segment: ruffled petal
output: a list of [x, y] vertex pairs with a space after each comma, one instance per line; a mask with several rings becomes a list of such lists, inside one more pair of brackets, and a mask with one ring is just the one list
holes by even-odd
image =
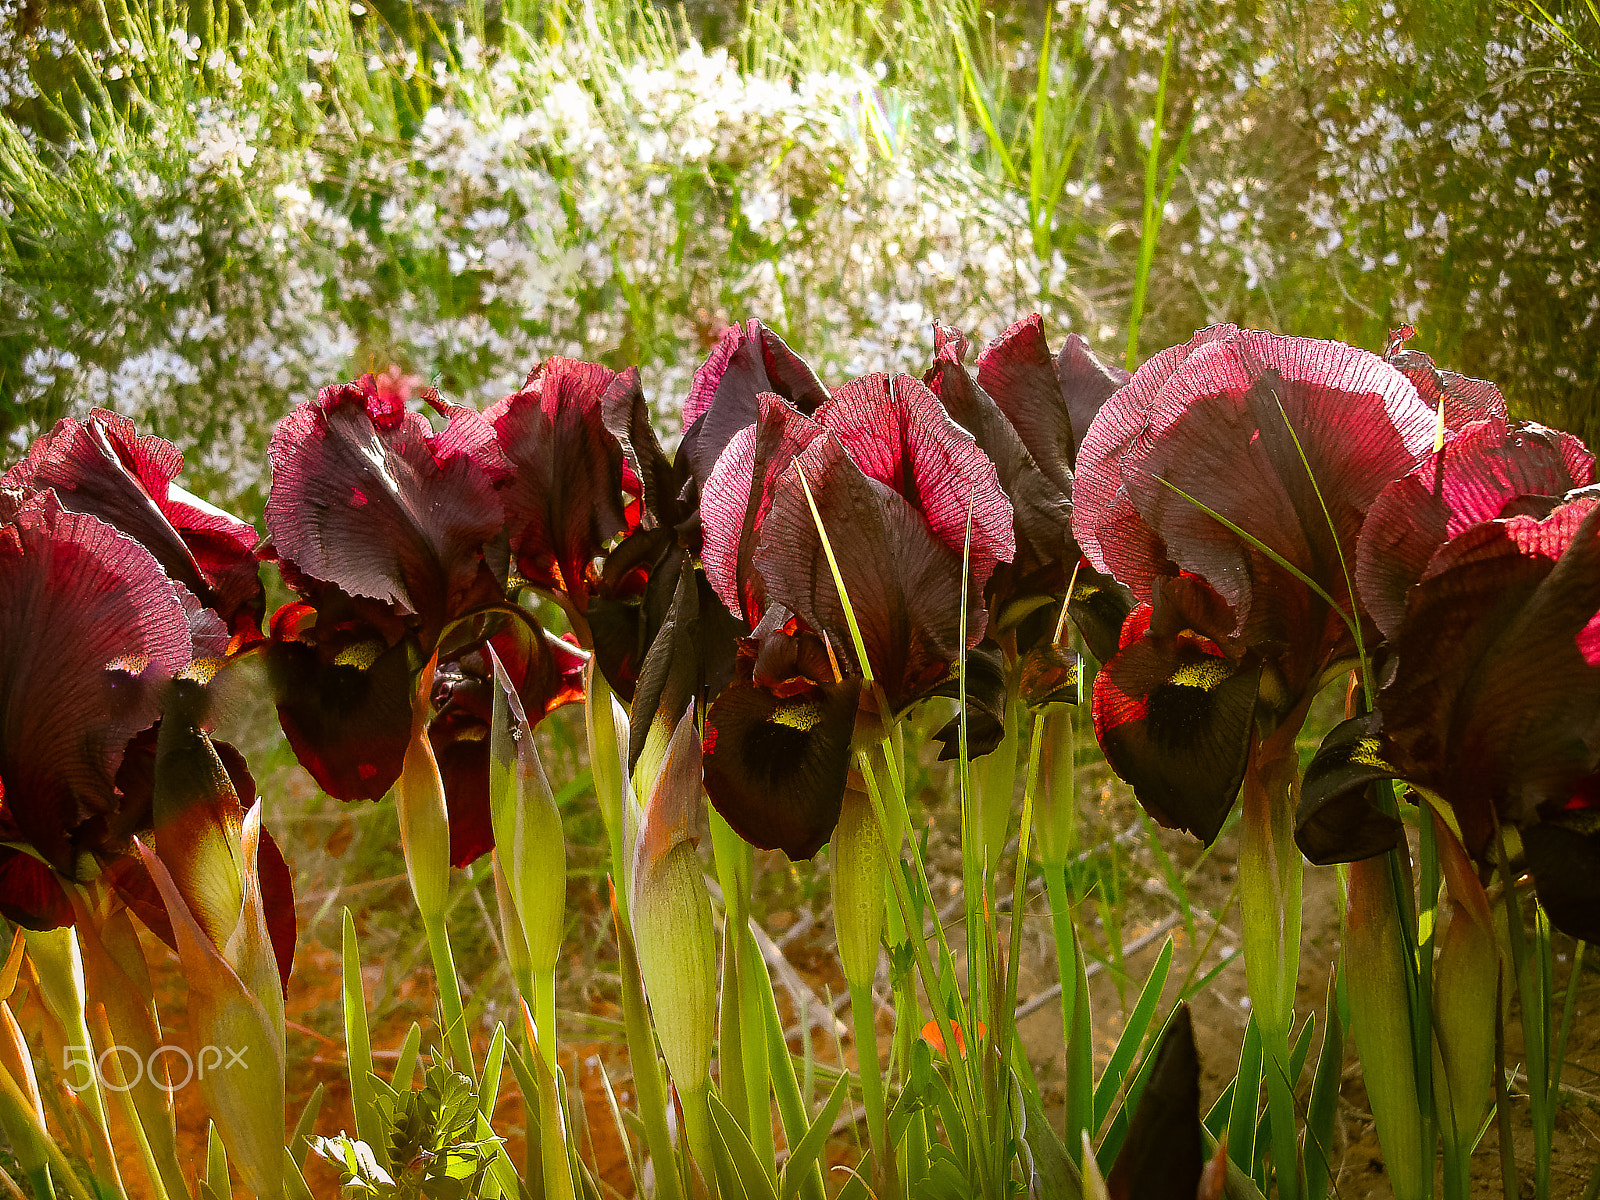
[[999, 483], [995, 467], [967, 432], [954, 423], [925, 385], [909, 376], [870, 375], [844, 386], [817, 412], [816, 420], [833, 433], [862, 473], [899, 494], [924, 519], [932, 534], [959, 557], [963, 552], [971, 512], [971, 567], [976, 596], [981, 597], [996, 564], [1015, 557], [1012, 507]]
[[779, 337], [755, 317], [726, 329], [706, 362], [696, 370], [689, 396], [684, 406], [682, 452], [690, 472], [703, 490], [712, 470], [733, 437], [756, 421], [762, 394], [776, 394], [800, 412], [809, 415], [828, 399], [828, 392], [808, 366]]
[[1470, 425], [1404, 477], [1387, 485], [1370, 507], [1358, 540], [1355, 575], [1362, 604], [1386, 636], [1394, 637], [1404, 616], [1408, 591], [1422, 576], [1431, 558], [1444, 543], [1478, 522], [1516, 515], [1546, 516], [1566, 493], [1594, 482], [1594, 458], [1576, 437], [1536, 425], [1509, 425], [1497, 417]]
[[[947, 676], [962, 644], [960, 556], [932, 534], [920, 513], [889, 487], [863, 474], [833, 433], [798, 456], [781, 478], [763, 526], [754, 564], [764, 579], [767, 597], [801, 617], [811, 629], [827, 636], [836, 655], [860, 673], [845, 610], [799, 478], [803, 470], [831, 543], [874, 673], [897, 711], [927, 693]], [[981, 641], [985, 620], [980, 589], [974, 585], [969, 596], [968, 647]]]
[[119, 806], [112, 782], [129, 738], [155, 721], [163, 685], [189, 663], [191, 645], [187, 619], [170, 580], [147, 549], [91, 515], [63, 511], [53, 492], [42, 493], [22, 505], [13, 523], [0, 527], [0, 791], [7, 821], [59, 871], [74, 873], [73, 831], [91, 818], [111, 813]]
[[27, 457], [0, 478], [0, 489], [24, 493], [53, 488], [65, 510], [94, 516], [145, 546], [170, 576], [218, 614], [231, 632], [251, 641], [259, 635], [265, 600], [254, 550], [259, 537], [254, 527], [190, 495], [173, 483], [183, 465], [178, 448], [156, 436], [139, 436], [128, 417], [96, 408], [84, 422], [66, 418], [32, 446]]
[[521, 390], [496, 404], [485, 414], [515, 472], [502, 489], [511, 547], [520, 574], [536, 587], [566, 594], [579, 611], [584, 610], [593, 581], [595, 558], [626, 524], [622, 506], [622, 447], [603, 424], [603, 400], [620, 377], [602, 365], [554, 357], [539, 365]]
[[420, 415], [404, 410], [365, 376], [358, 382], [328, 388], [280, 422], [269, 446], [274, 479], [265, 516], [278, 555], [307, 576], [339, 586], [346, 593], [387, 603], [420, 619], [430, 643], [448, 619], [466, 610], [485, 589], [484, 545], [505, 525], [505, 511], [494, 486], [508, 471], [491, 428], [475, 411], [448, 407], [449, 427], [436, 435]]
[[1436, 411], [1443, 405], [1446, 429], [1459, 430], [1474, 422], [1486, 419], [1507, 420], [1508, 414], [1506, 402], [1495, 384], [1438, 368], [1431, 357], [1418, 351], [1399, 350], [1386, 356], [1386, 360], [1398, 370], [1413, 384], [1424, 403]]

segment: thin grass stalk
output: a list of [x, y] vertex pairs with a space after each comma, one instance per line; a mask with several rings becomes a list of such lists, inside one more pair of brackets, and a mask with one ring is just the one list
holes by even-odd
[[1149, 278], [1161, 216], [1156, 207], [1159, 167], [1168, 80], [1173, 51], [1174, 35], [1170, 31], [1165, 45], [1155, 102], [1151, 140], [1145, 160], [1143, 208], [1140, 241], [1129, 319], [1129, 335], [1125, 357], [1126, 368], [1131, 371], [1137, 367], [1139, 335], [1143, 317]]
[[[150, 1184], [154, 1200], [179, 1200], [170, 1196], [155, 1154], [132, 1096], [132, 1086], [128, 1083], [122, 1067], [120, 1054], [116, 1053], [117, 1042], [112, 1030], [103, 1004], [91, 1003], [90, 1010], [95, 1032], [113, 1052], [106, 1056], [112, 1077], [110, 1090], [115, 1094], [124, 1117], [132, 1132], [137, 1149], [139, 1161]], [[187, 1191], [178, 1195], [187, 1200]]]
[[[94, 1195], [79, 1176], [10, 1073], [0, 1068], [0, 1104], [5, 1106], [12, 1121], [25, 1124], [32, 1129], [49, 1160], [48, 1167], [44, 1168], [42, 1182], [45, 1188], [41, 1195], [55, 1195], [54, 1184], [59, 1183], [76, 1200], [93, 1200], [109, 1191], [99, 1180], [94, 1180]], [[123, 1195], [119, 1183], [113, 1195]]]

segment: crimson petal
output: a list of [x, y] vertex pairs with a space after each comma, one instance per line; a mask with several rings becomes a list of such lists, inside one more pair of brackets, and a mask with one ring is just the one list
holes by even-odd
[[1000, 486], [995, 467], [967, 432], [954, 423], [925, 384], [907, 375], [868, 375], [840, 388], [816, 414], [816, 420], [832, 432], [863, 474], [893, 490], [922, 516], [933, 535], [960, 558], [963, 552], [970, 517], [973, 596], [980, 599], [996, 564], [1015, 557], [1012, 506]]
[[485, 414], [515, 472], [502, 490], [512, 550], [520, 573], [535, 586], [567, 595], [580, 613], [587, 606], [593, 560], [626, 524], [622, 507], [622, 447], [603, 425], [603, 400], [621, 377], [602, 365], [552, 357], [535, 369], [522, 389], [491, 407]]
[[279, 423], [269, 446], [274, 478], [265, 516], [278, 555], [307, 576], [336, 585], [350, 595], [378, 600], [419, 618], [430, 644], [448, 620], [499, 589], [488, 576], [483, 546], [502, 529], [506, 514], [494, 487], [510, 474], [491, 427], [479, 414], [461, 407], [447, 407], [448, 427], [436, 435], [421, 415], [404, 410], [367, 375], [355, 383], [328, 387]]
[[1485, 419], [1505, 420], [1508, 416], [1507, 405], [1500, 391], [1493, 383], [1438, 369], [1430, 355], [1417, 351], [1400, 350], [1386, 356], [1386, 360], [1404, 375], [1413, 384], [1422, 400], [1436, 411], [1443, 405], [1446, 428], [1458, 431], [1471, 423]]
[[760, 525], [771, 505], [773, 488], [796, 454], [826, 432], [823, 427], [774, 394], [759, 396], [759, 419], [734, 435], [702, 486], [700, 508], [703, 540], [702, 559], [706, 577], [729, 611], [753, 626], [759, 622], [764, 606], [760, 575], [754, 570], [753, 554]]
[[76, 869], [72, 832], [91, 817], [108, 814], [118, 807], [112, 781], [128, 740], [158, 716], [160, 687], [190, 662], [189, 624], [170, 581], [148, 550], [91, 515], [63, 511], [53, 492], [45, 492], [24, 503], [11, 523], [0, 527], [0, 794], [8, 822], [58, 870], [70, 876]]
[[76, 916], [57, 874], [46, 863], [22, 850], [8, 846], [0, 846], [0, 916], [29, 930], [43, 931], [73, 924]]
[[[896, 712], [927, 693], [946, 677], [962, 646], [960, 557], [931, 533], [921, 515], [895, 491], [864, 474], [832, 433], [800, 454], [780, 478], [754, 560], [765, 582], [767, 596], [800, 616], [813, 630], [826, 635], [839, 658], [853, 660], [855, 651], [843, 604], [799, 479], [803, 470], [826, 530], [875, 675]], [[969, 600], [968, 646], [981, 640], [985, 616], [975, 587]]]
[[1497, 819], [1527, 827], [1563, 808], [1578, 784], [1600, 767], [1600, 500], [1584, 496], [1564, 504], [1543, 520], [1522, 516], [1474, 525], [1439, 551], [1413, 592], [1405, 619], [1393, 641], [1396, 671], [1378, 697], [1392, 758], [1406, 776], [1446, 797], [1455, 809], [1467, 850], [1480, 857], [1488, 848]]
[[258, 637], [265, 601], [254, 549], [259, 538], [254, 527], [193, 497], [173, 483], [184, 462], [177, 448], [160, 437], [138, 435], [128, 417], [96, 408], [85, 422], [65, 418], [32, 446], [27, 457], [0, 478], [0, 492], [54, 489], [64, 510], [93, 515], [147, 547], [168, 574], [219, 615], [231, 633]]
[[733, 436], [757, 420], [762, 394], [777, 394], [807, 416], [828, 399], [828, 392], [808, 366], [778, 336], [755, 318], [727, 328], [706, 362], [696, 370], [689, 397], [684, 405], [682, 451], [690, 472], [702, 488]]
[[1594, 459], [1576, 437], [1532, 424], [1509, 425], [1498, 417], [1468, 426], [1406, 476], [1387, 485], [1372, 504], [1362, 528], [1357, 547], [1355, 575], [1362, 603], [1386, 636], [1394, 637], [1404, 616], [1408, 591], [1423, 575], [1432, 556], [1447, 541], [1478, 522], [1519, 514], [1546, 516], [1565, 493], [1594, 482]]

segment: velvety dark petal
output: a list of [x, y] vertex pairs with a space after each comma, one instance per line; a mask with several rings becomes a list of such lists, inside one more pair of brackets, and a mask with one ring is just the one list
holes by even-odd
[[752, 626], [759, 621], [764, 604], [760, 578], [752, 563], [759, 527], [771, 504], [773, 486], [796, 454], [824, 433], [823, 427], [774, 394], [759, 397], [759, 419], [734, 435], [702, 485], [700, 508], [703, 541], [701, 555], [706, 577], [729, 611]]
[[829, 403], [818, 410], [816, 419], [835, 435], [865, 476], [889, 487], [920, 513], [933, 534], [959, 557], [963, 554], [970, 514], [972, 578], [980, 598], [997, 563], [1011, 561], [1015, 554], [1012, 508], [998, 481], [994, 465], [966, 432], [954, 423], [925, 385], [910, 376], [871, 375], [837, 389]]
[[684, 408], [682, 453], [691, 473], [703, 490], [717, 461], [734, 436], [757, 420], [760, 396], [766, 392], [777, 395], [808, 416], [829, 397], [826, 389], [803, 361], [783, 341], [756, 318], [727, 328], [706, 362], [697, 370]]
[[1307, 859], [1319, 865], [1363, 860], [1404, 844], [1404, 826], [1398, 818], [1381, 812], [1371, 792], [1376, 782], [1398, 778], [1397, 768], [1385, 760], [1381, 735], [1381, 714], [1376, 712], [1342, 722], [1326, 736], [1304, 775], [1296, 818], [1296, 842]]
[[837, 823], [850, 762], [850, 747], [860, 696], [859, 679], [817, 685], [800, 694], [782, 698], [742, 677], [725, 688], [707, 712], [704, 742], [704, 784], [711, 802], [741, 837], [758, 848], [783, 850], [793, 862], [811, 858], [829, 840]]
[[[1001, 568], [1016, 580], [1005, 592], [1020, 597], [1026, 590], [1021, 581], [1049, 566], [1069, 566], [1079, 555], [1070, 533], [1071, 507], [1068, 494], [1042, 472], [1016, 430], [991, 397], [974, 382], [959, 359], [965, 340], [956, 341], [943, 326], [936, 325], [936, 342], [940, 347], [933, 366], [923, 379], [952, 419], [971, 434], [979, 447], [995, 465], [998, 481], [1012, 503], [1017, 554], [1011, 569]], [[1016, 623], [1006, 618], [1003, 597], [998, 619], [1003, 627]]]
[[1594, 459], [1577, 438], [1536, 425], [1510, 425], [1496, 417], [1468, 426], [1406, 476], [1387, 485], [1370, 507], [1358, 541], [1355, 574], [1361, 601], [1385, 635], [1393, 638], [1404, 616], [1407, 592], [1422, 576], [1431, 557], [1446, 541], [1476, 523], [1514, 514], [1545, 516], [1567, 492], [1594, 482]]
[[1475, 525], [1440, 549], [1411, 595], [1407, 614], [1391, 647], [1398, 665], [1378, 699], [1393, 760], [1407, 778], [1433, 788], [1454, 806], [1468, 852], [1481, 857], [1490, 844], [1496, 818], [1527, 827], [1545, 805], [1565, 802], [1577, 784], [1600, 768], [1600, 663], [1587, 655], [1584, 643], [1600, 625], [1600, 501], [1588, 497], [1563, 504], [1542, 521], [1523, 516]]
[[[991, 639], [986, 640], [966, 653], [967, 738], [969, 758], [975, 759], [993, 752], [1004, 738], [1004, 718], [1008, 692], [1007, 663], [1001, 647]], [[941, 744], [939, 761], [952, 761], [960, 756], [960, 717], [959, 713], [932, 736]], [[953, 669], [951, 675], [929, 694], [960, 699], [960, 682]]]
[[638, 482], [642, 511], [639, 524], [641, 529], [674, 528], [693, 522], [693, 508], [682, 499], [689, 477], [686, 464], [675, 464], [667, 458], [660, 445], [640, 383], [637, 369], [630, 368], [617, 376], [602, 399], [602, 416], [605, 427], [621, 446], [625, 464]]
[[622, 448], [602, 422], [603, 399], [619, 377], [602, 365], [554, 357], [540, 364], [522, 389], [485, 412], [515, 472], [502, 489], [511, 547], [520, 574], [536, 587], [566, 594], [580, 612], [586, 607], [594, 559], [625, 525], [622, 507]]
[[349, 594], [378, 600], [420, 617], [431, 641], [448, 618], [466, 610], [485, 589], [484, 545], [500, 531], [506, 516], [495, 486], [507, 473], [491, 428], [478, 414], [463, 408], [448, 408], [449, 428], [436, 435], [420, 415], [395, 408], [366, 376], [357, 383], [328, 388], [279, 423], [270, 445], [274, 480], [265, 515], [278, 555], [307, 576], [337, 585]]
[[977, 383], [1003, 413], [1042, 472], [1062, 495], [1071, 495], [1076, 445], [1082, 433], [1075, 437], [1063, 390], [1044, 336], [1041, 317], [1036, 313], [1014, 324], [980, 353], [977, 360]]
[[1135, 604], [1131, 592], [1116, 580], [1085, 565], [1079, 569], [1068, 606], [1068, 615], [1081, 634], [1090, 653], [1100, 662], [1107, 661], [1117, 651], [1121, 628]]
[[1446, 428], [1458, 431], [1473, 422], [1485, 419], [1505, 420], [1508, 415], [1506, 403], [1499, 390], [1493, 383], [1438, 369], [1430, 356], [1417, 351], [1400, 350], [1387, 356], [1387, 361], [1397, 369], [1414, 385], [1423, 401], [1436, 411], [1443, 402]]
[[680, 560], [687, 554], [672, 529], [657, 527], [630, 532], [607, 556], [599, 589], [591, 600], [586, 617], [599, 667], [612, 688], [623, 700], [631, 702], [646, 653], [665, 619], [674, 593]]
[[1074, 441], [1074, 464], [1088, 430], [1100, 409], [1110, 397], [1130, 380], [1132, 374], [1122, 367], [1104, 362], [1095, 354], [1084, 339], [1076, 334], [1068, 334], [1055, 361], [1055, 367], [1071, 421]]
[[1600, 941], [1600, 829], [1592, 821], [1587, 829], [1563, 822], [1547, 821], [1532, 825], [1523, 830], [1523, 845], [1539, 900], [1555, 927], [1569, 936], [1589, 942]]
[[254, 527], [190, 495], [172, 483], [182, 468], [182, 457], [174, 445], [155, 436], [139, 436], [128, 417], [96, 408], [85, 422], [65, 418], [31, 447], [27, 458], [0, 478], [0, 490], [34, 491], [53, 488], [65, 510], [93, 515], [147, 547], [168, 574], [219, 615], [230, 630], [248, 637], [258, 635], [265, 599], [253, 550], [260, 539]]
[[1105, 1181], [1111, 1200], [1196, 1200], [1205, 1163], [1200, 1108], [1200, 1065], [1188, 1003], [1181, 1003], [1162, 1035], [1142, 1093], [1127, 1130], [1126, 1138]]
[[0, 793], [9, 822], [57, 869], [71, 876], [75, 869], [72, 833], [84, 821], [117, 808], [113, 779], [129, 738], [154, 722], [164, 684], [189, 663], [189, 624], [170, 581], [150, 552], [92, 515], [64, 512], [51, 491], [25, 502], [13, 523], [0, 527]]
[[663, 746], [670, 740], [679, 720], [696, 695], [698, 682], [699, 596], [692, 563], [686, 555], [680, 560], [677, 583], [667, 615], [645, 655], [633, 698], [628, 765], [631, 772], [654, 731]]
[[1209, 640], [1190, 636], [1161, 636], [1150, 634], [1151, 607], [1142, 604], [1130, 614], [1122, 635], [1123, 647], [1097, 674], [1093, 690], [1093, 717], [1097, 737], [1107, 760], [1117, 774], [1132, 785], [1141, 804], [1164, 826], [1189, 830], [1208, 845], [1220, 831], [1243, 780], [1253, 728], [1260, 669], [1229, 663]]
[[55, 872], [45, 863], [22, 850], [0, 845], [0, 916], [29, 930], [42, 931], [74, 924], [74, 911]]
[[327, 794], [344, 800], [379, 799], [399, 777], [411, 728], [412, 659], [421, 655], [411, 638], [389, 644], [378, 629], [356, 623], [346, 627], [334, 621], [331, 605], [320, 611], [296, 602], [281, 609], [272, 618], [269, 646], [263, 651], [282, 729], [299, 761]]
[[[932, 535], [920, 514], [896, 492], [863, 474], [831, 433], [796, 458], [778, 484], [754, 559], [769, 598], [799, 615], [815, 632], [826, 634], [838, 658], [860, 670], [845, 612], [797, 472], [803, 470], [829, 538], [876, 677], [897, 711], [942, 683], [962, 644], [960, 557]], [[978, 588], [969, 595], [968, 647], [981, 640], [985, 617]]]

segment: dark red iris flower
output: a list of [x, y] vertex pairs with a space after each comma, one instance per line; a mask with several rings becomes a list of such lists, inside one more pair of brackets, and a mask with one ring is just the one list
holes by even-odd
[[[754, 626], [735, 679], [707, 714], [705, 770], [708, 794], [729, 823], [754, 845], [783, 848], [793, 859], [809, 857], [828, 839], [837, 820], [864, 673], [811, 509], [812, 501], [828, 535], [877, 685], [892, 717], [945, 683], [963, 650], [979, 644], [989, 617], [981, 598], [995, 567], [1015, 555], [1011, 507], [989, 459], [922, 383], [908, 376], [871, 375], [840, 388], [809, 417], [774, 393], [758, 398], [758, 419], [731, 438], [701, 491], [706, 576], [727, 608]], [[971, 518], [969, 621], [961, 628], [962, 560]]]
[[255, 527], [188, 494], [174, 482], [182, 467], [182, 456], [175, 446], [159, 437], [137, 434], [131, 419], [97, 408], [82, 422], [67, 417], [34, 443], [26, 457], [0, 477], [0, 514], [38, 492], [53, 490], [63, 510], [94, 516], [146, 547], [166, 573], [221, 619], [235, 650], [258, 639], [265, 601], [254, 551], [259, 538]]
[[[421, 667], [433, 656], [458, 665], [507, 624], [507, 564], [511, 555], [535, 585], [561, 589], [573, 612], [580, 612], [590, 571], [583, 557], [586, 537], [602, 538], [608, 522], [577, 481], [593, 443], [585, 437], [593, 418], [592, 390], [606, 383], [604, 369], [556, 360], [535, 372], [526, 388], [490, 412], [505, 427], [505, 449], [493, 423], [477, 411], [428, 399], [446, 423], [440, 431], [406, 406], [408, 382], [391, 374], [327, 388], [280, 423], [270, 446], [274, 475], [266, 512], [272, 554], [299, 598], [272, 617], [267, 657], [281, 723], [298, 758], [327, 793], [348, 800], [381, 798], [398, 779], [411, 733], [411, 694]], [[530, 714], [541, 714], [574, 697], [568, 662], [541, 636], [531, 639], [523, 702]], [[458, 795], [462, 855], [482, 853], [486, 814], [487, 745], [470, 735], [452, 759], [468, 758], [481, 783]], [[538, 495], [542, 487], [558, 499], [562, 487], [571, 487], [577, 516]], [[603, 458], [589, 467], [617, 476], [616, 462]]]
[[[986, 675], [996, 693], [974, 692], [969, 678], [969, 717], [997, 714], [991, 732], [999, 734], [998, 716], [1008, 693], [1009, 661], [1020, 661], [1021, 694], [1031, 705], [1076, 696], [1077, 665], [1074, 657], [1055, 644], [1062, 602], [1071, 583], [1069, 614], [1098, 662], [1116, 653], [1119, 630], [1133, 603], [1125, 588], [1085, 562], [1071, 531], [1071, 493], [1078, 448], [1098, 408], [1127, 380], [1128, 373], [1101, 363], [1079, 336], [1071, 335], [1059, 355], [1050, 354], [1037, 313], [1012, 325], [979, 354], [977, 380], [965, 368], [966, 340], [959, 332], [935, 322], [935, 361], [923, 378], [953, 420], [969, 432], [996, 467], [999, 481], [1012, 503], [1016, 555], [992, 574], [985, 599], [991, 614], [991, 655], [997, 667]], [[946, 757], [954, 754], [953, 727], [937, 736], [946, 741]], [[989, 744], [980, 737], [974, 747], [981, 753]]]
[[[1269, 335], [1223, 324], [1151, 358], [1101, 409], [1085, 438], [1077, 462], [1072, 529], [1091, 563], [1125, 583], [1150, 608], [1130, 617], [1123, 647], [1095, 682], [1096, 725], [1109, 760], [1153, 812], [1209, 841], [1221, 827], [1243, 777], [1257, 721], [1280, 732], [1297, 727], [1326, 674], [1355, 655], [1355, 641], [1346, 619], [1364, 619], [1348, 582], [1364, 517], [1386, 484], [1408, 473], [1434, 446], [1440, 416], [1402, 372], [1377, 356], [1336, 342]], [[1206, 763], [1216, 776], [1184, 784], [1175, 753]], [[1473, 412], [1446, 404], [1445, 428], [1453, 433]], [[1292, 751], [1292, 736], [1273, 742]]]
[[[1486, 865], [1497, 860], [1496, 827], [1520, 830], [1522, 851], [1553, 924], [1578, 938], [1600, 938], [1600, 564], [1600, 496], [1589, 486], [1551, 503], [1469, 524], [1438, 546], [1406, 594], [1403, 614], [1388, 643], [1393, 668], [1372, 712], [1334, 730], [1307, 771], [1298, 836], [1302, 846], [1331, 860], [1352, 858], [1334, 835], [1371, 818], [1366, 788], [1374, 779], [1395, 778], [1428, 790], [1451, 805], [1466, 849]], [[1447, 479], [1441, 495], [1481, 500], [1497, 487], [1503, 508], [1518, 508], [1506, 474], [1476, 492], [1483, 460], [1470, 451], [1460, 457], [1460, 490]], [[1551, 446], [1540, 437], [1517, 456], [1538, 461]], [[1422, 506], [1421, 523], [1427, 528], [1438, 514]]]
[[[191, 673], [196, 659], [216, 657], [221, 623], [142, 543], [88, 510], [89, 500], [119, 493], [79, 482], [76, 512], [44, 480], [61, 461], [54, 452], [82, 435], [95, 445], [106, 428], [93, 419], [85, 427], [60, 426], [7, 481], [25, 480], [28, 491], [10, 491], [0, 532], [0, 840], [12, 844], [0, 849], [0, 914], [36, 930], [73, 923], [74, 910], [60, 883], [100, 873], [169, 945], [173, 937], [149, 874], [132, 851], [132, 838], [152, 829], [155, 788], [171, 781], [157, 769], [158, 724], [187, 716], [162, 715], [180, 676]], [[280, 915], [272, 930], [286, 979], [295, 937], [288, 869], [269, 838], [262, 839], [262, 886]], [[250, 778], [236, 750], [220, 744], [218, 750], [242, 780]], [[117, 443], [152, 449], [151, 439], [133, 439], [129, 429], [118, 428]], [[153, 517], [141, 530], [163, 529]], [[115, 504], [107, 504], [108, 515], [123, 515]]]

